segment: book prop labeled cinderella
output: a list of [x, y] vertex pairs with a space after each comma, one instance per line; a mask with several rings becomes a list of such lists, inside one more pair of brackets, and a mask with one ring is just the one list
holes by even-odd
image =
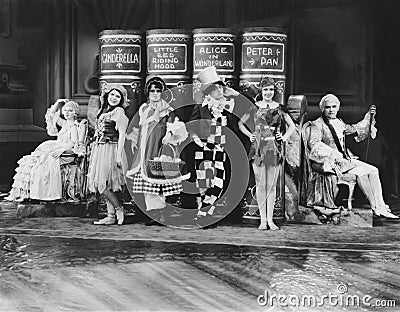
[[132, 180], [131, 192], [136, 193], [143, 193], [146, 206], [146, 210], [153, 219], [162, 222], [164, 218], [162, 211], [166, 206], [165, 200], [167, 196], [178, 194], [182, 191], [182, 186], [181, 182], [188, 179], [191, 174], [185, 174], [184, 169], [184, 163], [178, 156], [179, 144], [186, 140], [188, 134], [184, 123], [180, 121], [173, 113], [173, 107], [169, 106], [173, 99], [171, 92], [167, 90], [165, 82], [161, 78], [154, 76], [149, 76], [146, 81], [145, 92], [149, 100], [140, 107], [138, 112], [134, 117], [128, 131], [127, 139], [131, 141], [133, 157], [131, 168], [127, 173], [127, 177]]

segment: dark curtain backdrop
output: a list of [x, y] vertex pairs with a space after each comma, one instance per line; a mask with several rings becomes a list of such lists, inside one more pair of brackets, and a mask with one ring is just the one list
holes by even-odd
[[295, 0], [250, 0], [246, 1], [240, 0], [72, 0], [77, 8], [85, 13], [92, 26], [97, 30], [108, 29], [134, 29], [145, 30], [146, 25], [152, 28], [184, 28], [189, 29], [205, 27], [229, 27], [238, 28], [250, 26], [286, 26]]
[[154, 1], [150, 0], [73, 0], [78, 9], [86, 13], [88, 19], [92, 25], [96, 30], [111, 29], [141, 29], [141, 27], [148, 18], [152, 11], [154, 11]]

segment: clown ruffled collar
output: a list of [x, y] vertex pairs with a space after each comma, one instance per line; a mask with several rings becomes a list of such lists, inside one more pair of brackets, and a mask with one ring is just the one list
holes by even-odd
[[208, 94], [204, 99], [202, 105], [202, 107], [207, 106], [214, 117], [218, 117], [222, 115], [222, 110], [227, 110], [228, 112], [232, 112], [234, 100], [232, 99], [228, 101], [224, 96], [220, 99], [216, 99], [212, 97]]

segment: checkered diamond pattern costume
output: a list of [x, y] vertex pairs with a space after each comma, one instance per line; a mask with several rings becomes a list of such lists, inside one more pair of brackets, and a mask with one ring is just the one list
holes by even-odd
[[227, 119], [225, 115], [220, 117], [211, 119], [211, 131], [203, 150], [195, 152], [195, 166], [197, 178], [196, 185], [199, 189], [202, 201], [202, 205], [199, 209], [198, 214], [204, 216], [208, 214], [212, 215], [215, 209], [214, 204], [221, 195], [223, 191], [223, 187], [226, 176], [224, 168], [224, 164], [226, 160], [226, 154], [222, 146], [225, 142], [225, 136], [222, 129], [227, 125]]

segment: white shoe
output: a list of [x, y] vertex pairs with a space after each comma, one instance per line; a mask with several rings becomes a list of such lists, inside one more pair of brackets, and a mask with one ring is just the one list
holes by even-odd
[[397, 219], [400, 217], [393, 214], [388, 207], [384, 207], [386, 208], [376, 208], [375, 211], [374, 211], [377, 216], [381, 216], [392, 219]]
[[111, 214], [108, 215], [108, 216], [100, 220], [96, 221], [94, 221], [94, 224], [97, 225], [111, 225], [115, 224], [115, 215]]
[[115, 208], [116, 217], [117, 219], [117, 223], [118, 225], [122, 225], [124, 221], [124, 210], [123, 206], [122, 206]]

